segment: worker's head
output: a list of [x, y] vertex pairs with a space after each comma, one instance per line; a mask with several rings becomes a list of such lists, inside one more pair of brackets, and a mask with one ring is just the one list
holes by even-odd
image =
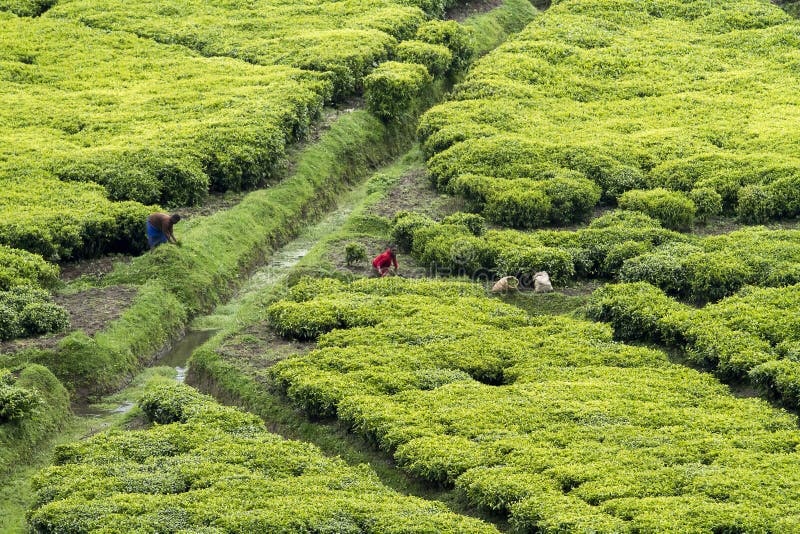
[[173, 225], [181, 220], [181, 216], [178, 214], [172, 214], [170, 217], [170, 221]]
[[389, 251], [390, 251], [392, 255], [396, 255], [398, 252], [398, 250], [396, 246], [394, 245], [390, 245], [389, 247]]

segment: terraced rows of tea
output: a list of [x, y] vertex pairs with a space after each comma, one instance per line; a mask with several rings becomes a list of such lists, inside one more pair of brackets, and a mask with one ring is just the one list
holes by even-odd
[[777, 7], [759, 0], [740, 2], [571, 0], [557, 3], [518, 35], [477, 64], [449, 102], [430, 111], [420, 126], [431, 174], [440, 190], [462, 195], [497, 224], [526, 228], [585, 219], [600, 199], [627, 207], [661, 214], [665, 223], [681, 228], [690, 227], [695, 217], [726, 210], [749, 222], [796, 216], [799, 212], [797, 144], [798, 102], [789, 88], [797, 85], [798, 22]]
[[[528, 0], [260, 0], [242, 1], [0, 0], [0, 395], [0, 530], [52, 533], [123, 532], [447, 532], [780, 534], [800, 531], [800, 249], [799, 22], [792, 1], [782, 8], [765, 0], [558, 0], [539, 13]], [[175, 368], [144, 369], [191, 329], [210, 330], [188, 362], [187, 385], [174, 384]], [[176, 227], [181, 241], [145, 252], [144, 219], [150, 212], [171, 210], [189, 215]], [[102, 272], [62, 281], [57, 263], [115, 255], [134, 256]], [[369, 259], [391, 247], [398, 252], [398, 276], [378, 276]], [[122, 403], [96, 421], [69, 411]], [[539, 294], [544, 270], [556, 292]]]
[[364, 78], [377, 64], [397, 56], [398, 43], [404, 40], [435, 48], [435, 35], [415, 37], [430, 15], [440, 15], [446, 4], [409, 5], [396, 2], [261, 2], [246, 6], [192, 2], [146, 4], [61, 2], [36, 19], [12, 14], [33, 12], [37, 3], [13, 3], [0, 13], [0, 29], [5, 37], [0, 48], [0, 121], [3, 125], [0, 161], [4, 213], [0, 242], [54, 259], [89, 257], [109, 251], [142, 252], [141, 222], [152, 204], [181, 205], [200, 203], [210, 191], [237, 190], [263, 186], [280, 175], [288, 143], [304, 138], [325, 102], [341, 101], [362, 91]]

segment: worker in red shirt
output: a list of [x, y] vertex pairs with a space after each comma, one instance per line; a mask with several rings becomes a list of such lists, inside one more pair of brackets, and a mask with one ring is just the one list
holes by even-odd
[[390, 271], [390, 266], [394, 264], [394, 273], [397, 274], [398, 265], [396, 257], [397, 250], [394, 246], [390, 246], [387, 250], [376, 257], [372, 260], [373, 274], [375, 274], [382, 277], [387, 275]]

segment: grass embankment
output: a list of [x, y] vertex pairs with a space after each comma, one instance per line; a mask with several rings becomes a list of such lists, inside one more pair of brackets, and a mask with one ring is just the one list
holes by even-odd
[[42, 458], [40, 451], [48, 448], [42, 445], [53, 435], [64, 429], [68, 424], [70, 415], [68, 392], [50, 371], [39, 365], [28, 365], [12, 375], [6, 369], [0, 369], [0, 533], [22, 531], [25, 509], [29, 503], [29, 485], [28, 480], [33, 471], [24, 466], [37, 464]]

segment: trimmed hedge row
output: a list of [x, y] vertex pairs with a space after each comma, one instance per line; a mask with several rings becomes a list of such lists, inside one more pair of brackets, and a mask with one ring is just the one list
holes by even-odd
[[576, 231], [541, 231], [526, 233], [509, 230], [495, 230], [484, 233], [479, 224], [477, 229], [462, 221], [463, 214], [438, 222], [417, 213], [399, 212], [394, 219], [391, 232], [393, 240], [401, 250], [412, 253], [416, 259], [433, 272], [441, 274], [460, 274], [473, 277], [519, 275], [525, 278], [546, 269], [558, 284], [577, 278], [600, 278], [631, 282], [648, 282], [681, 299], [697, 303], [714, 301], [732, 294], [745, 285], [782, 286], [800, 283], [800, 230], [771, 230], [755, 227], [715, 236], [701, 237], [683, 234], [664, 229], [657, 221], [639, 212], [615, 211], [594, 219], [587, 227]]
[[59, 282], [59, 268], [44, 261], [40, 256], [21, 250], [0, 245], [0, 290], [7, 290], [19, 286], [26, 286], [52, 288]]
[[[289, 399], [312, 415], [333, 415], [393, 456], [400, 468], [414, 476], [458, 488], [471, 505], [508, 515], [512, 527], [521, 532], [673, 532], [677, 524], [685, 532], [790, 531], [797, 527], [795, 496], [800, 492], [800, 476], [791, 466], [797, 462], [800, 439], [796, 418], [757, 399], [738, 399], [710, 376], [670, 362], [663, 352], [613, 342], [608, 326], [560, 317], [533, 318], [517, 308], [482, 297], [434, 297], [400, 292], [383, 299], [378, 323], [333, 330], [319, 337], [317, 350], [292, 357], [270, 368], [270, 375]], [[357, 302], [351, 316], [370, 313], [375, 302], [363, 298], [365, 288], [381, 288], [385, 280], [372, 280], [356, 289], [338, 282], [304, 283], [301, 300], [286, 301], [275, 306], [295, 305], [313, 315], [315, 309], [337, 302]], [[292, 326], [273, 316], [275, 327], [290, 331]], [[410, 314], [407, 306], [415, 303], [420, 309]]]
[[40, 533], [74, 533], [101, 530], [155, 532], [294, 532], [379, 533], [416, 531], [458, 533], [498, 532], [491, 526], [471, 518], [456, 515], [441, 504], [399, 494], [385, 487], [367, 465], [349, 466], [339, 459], [325, 457], [314, 445], [283, 439], [266, 431], [264, 423], [255, 416], [222, 406], [184, 385], [156, 388], [144, 395], [140, 406], [151, 421], [163, 423], [144, 430], [107, 432], [57, 449], [55, 465], [42, 471], [33, 481], [38, 496], [29, 517], [31, 528]]
[[800, 407], [800, 366], [797, 361], [800, 348], [800, 285], [777, 288], [746, 288], [736, 295], [698, 310], [675, 302], [658, 289], [646, 283], [610, 285], [594, 292], [588, 313], [593, 319], [611, 322], [617, 336], [626, 340], [652, 340], [685, 350], [691, 362], [709, 369], [725, 380], [739, 380], [748, 378], [768, 395], [793, 408]]
[[19, 286], [7, 291], [0, 291], [0, 340], [8, 340], [20, 337], [28, 337], [65, 330], [69, 325], [69, 314], [64, 308], [54, 303], [50, 295], [47, 291], [28, 286]]

